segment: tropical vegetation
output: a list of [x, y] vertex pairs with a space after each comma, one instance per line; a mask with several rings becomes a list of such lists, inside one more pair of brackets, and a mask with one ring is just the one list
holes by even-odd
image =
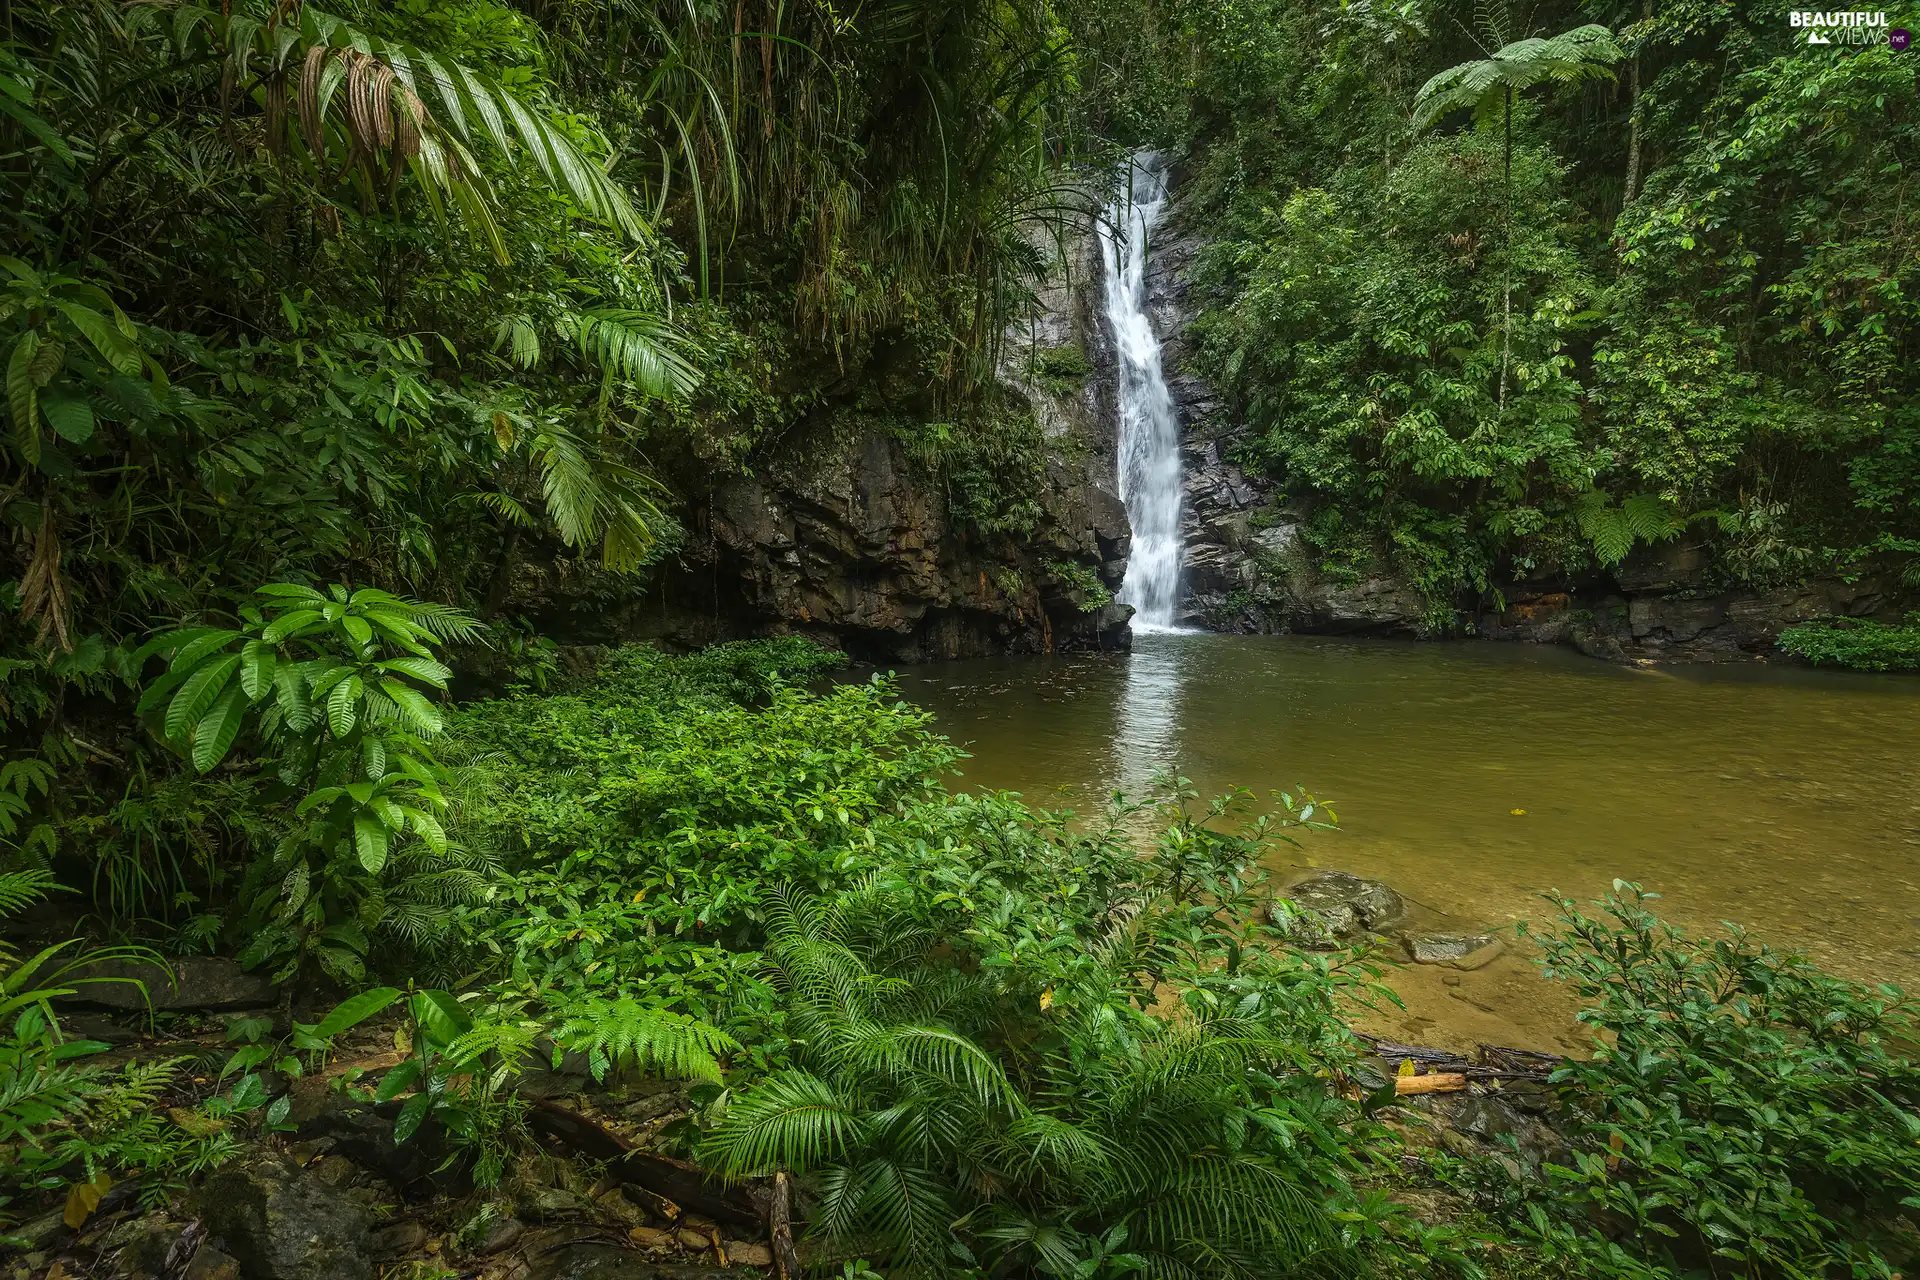
[[[790, 1175], [817, 1270], [911, 1275], [1881, 1277], [1914, 1267], [1920, 1142], [1912, 1008], [1736, 936], [1683, 938], [1620, 885], [1594, 918], [1561, 901], [1540, 953], [1587, 1003], [1593, 1052], [1560, 1068], [1544, 1096], [1566, 1144], [1541, 1162], [1430, 1152], [1346, 1019], [1390, 994], [1367, 950], [1301, 951], [1260, 867], [1266, 851], [1333, 821], [1311, 794], [1199, 796], [1184, 779], [1077, 814], [953, 786], [961, 755], [887, 679], [849, 679], [843, 655], [792, 635], [671, 654], [630, 640], [664, 580], [714, 560], [706, 506], [730, 481], [782, 481], [835, 441], [885, 440], [939, 496], [956, 540], [1011, 554], [1041, 521], [1040, 483], [1063, 455], [1009, 381], [1083, 398], [1097, 370], [1076, 346], [1003, 352], [1125, 149], [1154, 144], [1181, 158], [1184, 212], [1219, 231], [1199, 271], [1196, 362], [1222, 394], [1221, 439], [1280, 493], [1330, 573], [1389, 561], [1427, 593], [1433, 626], [1529, 577], [1599, 575], [1679, 535], [1704, 540], [1721, 581], [1758, 592], [1827, 572], [1914, 583], [1920, 545], [1911, 166], [1917, 54], [1796, 46], [1785, 9], [1683, 0], [1468, 8], [1441, 0], [885, 0], [865, 6], [486, 0], [54, 0], [0, 9], [0, 356], [6, 404], [0, 475], [0, 1232], [52, 1211], [76, 1230], [124, 1187], [157, 1205], [253, 1143], [286, 1136], [296, 1087], [331, 1081], [492, 1206], [534, 1136], [531, 1079], [572, 1062], [593, 1082], [676, 1079], [698, 1107], [666, 1141], [721, 1181]], [[221, 1020], [195, 1056], [148, 1061], [85, 1035], [77, 1002], [212, 954], [279, 984], [280, 1008]], [[1915, 665], [1916, 624], [1811, 622], [1782, 642], [1807, 660], [1882, 669]], [[1111, 602], [1092, 566], [1040, 565], [1086, 611]], [[336, 1072], [340, 1044], [373, 1028], [392, 1052]]]

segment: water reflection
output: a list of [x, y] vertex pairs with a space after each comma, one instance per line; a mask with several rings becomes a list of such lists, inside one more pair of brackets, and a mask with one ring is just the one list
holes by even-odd
[[1157, 776], [1178, 765], [1183, 678], [1186, 658], [1191, 652], [1191, 641], [1170, 633], [1150, 633], [1136, 636], [1132, 653], [1128, 656], [1117, 725], [1112, 744], [1114, 776], [1113, 785], [1134, 799], [1146, 798]]

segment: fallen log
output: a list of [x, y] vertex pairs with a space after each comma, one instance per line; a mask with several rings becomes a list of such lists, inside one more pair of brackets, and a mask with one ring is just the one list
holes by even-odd
[[1565, 1060], [1558, 1055], [1479, 1044], [1475, 1060], [1448, 1050], [1398, 1044], [1377, 1036], [1356, 1032], [1357, 1037], [1371, 1046], [1372, 1052], [1392, 1069], [1402, 1062], [1411, 1061], [1425, 1071], [1462, 1075], [1471, 1080], [1544, 1080]]
[[723, 1183], [695, 1165], [637, 1149], [629, 1141], [590, 1118], [551, 1102], [539, 1101], [528, 1114], [529, 1123], [537, 1132], [605, 1165], [607, 1175], [665, 1199], [679, 1209], [714, 1219], [765, 1230], [770, 1216], [760, 1202], [771, 1197], [765, 1189]]
[[1468, 1080], [1466, 1075], [1458, 1073], [1433, 1073], [1424, 1075], [1400, 1075], [1395, 1077], [1395, 1093], [1402, 1096], [1461, 1091], [1467, 1088]]

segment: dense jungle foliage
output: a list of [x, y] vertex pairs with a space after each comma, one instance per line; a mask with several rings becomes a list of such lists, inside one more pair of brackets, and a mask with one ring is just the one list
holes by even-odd
[[1205, 371], [1229, 397], [1243, 460], [1278, 481], [1333, 575], [1391, 565], [1427, 593], [1435, 626], [1520, 580], [1588, 581], [1635, 549], [1684, 534], [1710, 544], [1715, 585], [1764, 591], [1816, 573], [1920, 577], [1920, 409], [1916, 409], [1920, 276], [1911, 157], [1920, 128], [1920, 61], [1887, 45], [1810, 47], [1784, 3], [1665, 0], [1485, 3], [1088, 2], [1104, 58], [1087, 85], [1101, 128], [1184, 150], [1192, 187], [1185, 213], [1210, 236], [1200, 348]]
[[[1200, 349], [1260, 465], [1301, 505], [1330, 573], [1391, 557], [1446, 614], [1468, 593], [1541, 571], [1577, 575], [1691, 527], [1713, 540], [1721, 573], [1748, 587], [1915, 564], [1914, 239], [1907, 212], [1916, 66], [1883, 49], [1797, 49], [1782, 9], [1685, 2], [1468, 12], [1464, 5], [1065, 0], [779, 4], [233, 0], [0, 0], [0, 361], [6, 368], [0, 640], [0, 915], [17, 924], [0, 956], [0, 1209], [9, 1226], [51, 1204], [82, 1223], [117, 1183], [156, 1203], [290, 1121], [289, 1089], [359, 1027], [390, 1024], [397, 1066], [338, 1086], [394, 1108], [398, 1141], [444, 1142], [485, 1203], [529, 1140], [518, 1080], [552, 1055], [700, 1083], [679, 1150], [722, 1176], [797, 1175], [823, 1266], [913, 1275], [1887, 1277], [1912, 1264], [1920, 1143], [1911, 1009], [1735, 937], [1695, 943], [1663, 929], [1628, 885], [1593, 920], [1564, 903], [1543, 954], [1588, 1000], [1596, 1052], [1560, 1073], [1567, 1149], [1545, 1167], [1410, 1152], [1342, 1012], [1385, 994], [1366, 955], [1297, 951], [1257, 866], [1263, 848], [1329, 820], [1308, 795], [1204, 801], [1174, 779], [1157, 807], [1073, 816], [948, 789], [960, 755], [883, 682], [818, 685], [839, 659], [791, 638], [684, 655], [563, 645], [639, 594], [687, 543], [689, 502], [726, 475], [771, 474], [831, 437], [891, 434], [986, 541], [1031, 528], [1039, 427], [996, 383], [1001, 338], [1119, 149], [1153, 143], [1184, 153], [1196, 215], [1215, 220]], [[231, 1021], [223, 1062], [105, 1067], [59, 1009], [120, 962], [218, 952], [288, 984], [299, 1006]], [[1795, 644], [1814, 660], [1902, 665], [1910, 627], [1810, 627]], [[533, 621], [512, 608], [522, 574], [565, 580], [571, 609]], [[1463, 1208], [1438, 1224], [1407, 1206], [1439, 1187]], [[1084, 361], [1038, 371], [1080, 386]]]

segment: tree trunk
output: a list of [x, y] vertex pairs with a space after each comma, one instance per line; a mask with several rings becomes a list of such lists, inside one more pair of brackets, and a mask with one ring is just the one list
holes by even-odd
[[[1642, 122], [1639, 107], [1641, 88], [1641, 69], [1637, 46], [1630, 64], [1630, 133], [1624, 191], [1623, 206], [1634, 199], [1638, 192], [1642, 159]], [[1642, 0], [1642, 22], [1649, 21], [1652, 15], [1652, 0]]]
[[1502, 361], [1498, 397], [1498, 408], [1503, 414], [1507, 391], [1511, 344], [1511, 300], [1513, 267], [1511, 166], [1512, 148], [1512, 129], [1511, 120], [1514, 92], [1509, 85], [1505, 92], [1504, 135], [1504, 165], [1503, 176], [1504, 204], [1505, 275], [1504, 286]]

